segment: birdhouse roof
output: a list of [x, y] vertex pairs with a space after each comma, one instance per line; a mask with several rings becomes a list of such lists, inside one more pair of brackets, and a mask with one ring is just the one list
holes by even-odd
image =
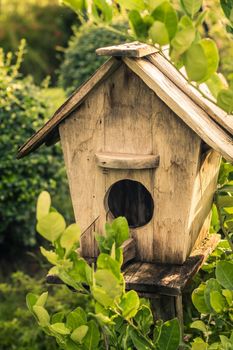
[[193, 131], [197, 133], [204, 142], [217, 151], [225, 158], [229, 161], [233, 162], [233, 116], [229, 115], [208, 98], [203, 97], [202, 93], [189, 83], [186, 79], [169, 61], [164, 54], [158, 51], [155, 47], [135, 42], [127, 44], [97, 49], [96, 54], [112, 56], [109, 60], [104, 63], [87, 81], [76, 90], [54, 114], [50, 120], [27, 141], [24, 145], [19, 148], [18, 154], [18, 158], [21, 158], [32, 152], [44, 143], [49, 146], [59, 140], [58, 126], [63, 121], [85, 100], [91, 91], [108, 77], [122, 64], [127, 65], [129, 69], [142, 79], [147, 86], [154, 91], [156, 95], [188, 125]]

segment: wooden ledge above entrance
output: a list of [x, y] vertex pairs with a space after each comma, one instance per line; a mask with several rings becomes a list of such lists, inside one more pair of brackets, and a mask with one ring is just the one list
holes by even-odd
[[161, 158], [157, 155], [147, 155], [131, 154], [103, 152], [103, 153], [100, 152], [95, 154], [96, 158], [97, 165], [103, 168], [116, 169], [150, 169], [157, 168], [159, 164], [159, 159]]
[[183, 265], [169, 265], [153, 263], [132, 262], [123, 270], [124, 274], [127, 290], [135, 290], [142, 296], [152, 297], [159, 294], [165, 295], [176, 296], [181, 295], [185, 287], [202, 265], [209, 255], [216, 247], [220, 240], [220, 235], [215, 234], [211, 234], [202, 244], [201, 246], [194, 250], [190, 257], [186, 261]]

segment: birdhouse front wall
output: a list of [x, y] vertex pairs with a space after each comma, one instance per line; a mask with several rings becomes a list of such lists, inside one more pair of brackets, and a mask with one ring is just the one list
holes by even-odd
[[[200, 161], [201, 139], [168, 108], [147, 85], [126, 67], [122, 65], [109, 77], [91, 92], [83, 103], [60, 125], [59, 129], [68, 177], [71, 195], [76, 219], [79, 223], [84, 234], [81, 242], [84, 256], [95, 256], [97, 252], [94, 240], [94, 230], [103, 233], [103, 226], [106, 219], [111, 219], [111, 214], [108, 207], [108, 196], [112, 186], [122, 180], [133, 180], [143, 185], [153, 198], [153, 214], [151, 220], [143, 226], [131, 229], [131, 234], [136, 239], [137, 253], [137, 259], [143, 261], [156, 261], [170, 263], [183, 263], [196, 241], [208, 214], [203, 214], [198, 224], [198, 229], [191, 224], [196, 208], [193, 198], [198, 174], [200, 170]], [[109, 154], [154, 155], [159, 157], [159, 163], [157, 167], [142, 169], [103, 168], [98, 165], [96, 159], [96, 154], [105, 152]], [[209, 208], [213, 199], [210, 195], [206, 200]]]

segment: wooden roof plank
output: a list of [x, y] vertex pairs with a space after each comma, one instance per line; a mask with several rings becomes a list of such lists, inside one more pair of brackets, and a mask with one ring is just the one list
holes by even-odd
[[155, 46], [154, 46], [143, 43], [141, 43], [137, 41], [134, 42], [118, 45], [99, 48], [96, 51], [97, 55], [108, 56], [133, 57], [137, 57], [137, 58], [146, 56], [159, 51], [158, 50]]
[[232, 138], [218, 125], [213, 121], [205, 111], [201, 108], [188, 96], [179, 88], [164, 74], [161, 71], [145, 58], [133, 59], [126, 57], [123, 60], [129, 68], [143, 80], [169, 108], [175, 112], [179, 117], [211, 147], [220, 153], [226, 159], [231, 162], [233, 162], [233, 145]]
[[114, 58], [111, 58], [103, 64], [90, 78], [87, 82], [86, 82], [71, 95], [64, 103], [55, 113], [52, 118], [27, 141], [24, 145], [20, 147], [18, 151], [17, 158], [21, 158], [25, 156], [38, 148], [42, 144], [47, 141], [51, 134], [55, 132], [55, 130], [62, 121], [75, 109], [80, 105], [89, 93], [94, 88], [101, 82], [114, 72], [122, 63], [121, 61]]
[[162, 72], [178, 87], [187, 95], [206, 112], [208, 113], [210, 117], [218, 123], [222, 127], [233, 135], [233, 116], [228, 114], [218, 106], [207, 99], [185, 79], [175, 67], [164, 57], [160, 53], [156, 53], [147, 57], [150, 62], [154, 65]]

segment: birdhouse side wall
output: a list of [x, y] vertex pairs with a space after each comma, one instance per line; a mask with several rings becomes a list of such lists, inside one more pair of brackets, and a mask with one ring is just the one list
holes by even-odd
[[192, 200], [188, 225], [188, 229], [189, 233], [188, 238], [186, 244], [187, 256], [192, 251], [194, 246], [198, 246], [205, 238], [208, 234], [210, 225], [211, 217], [211, 210], [213, 202], [213, 197], [217, 187], [217, 183], [221, 160], [221, 155], [215, 151], [211, 149], [204, 153], [200, 151], [200, 158], [199, 156], [200, 164], [196, 176], [195, 182], [193, 188]]

